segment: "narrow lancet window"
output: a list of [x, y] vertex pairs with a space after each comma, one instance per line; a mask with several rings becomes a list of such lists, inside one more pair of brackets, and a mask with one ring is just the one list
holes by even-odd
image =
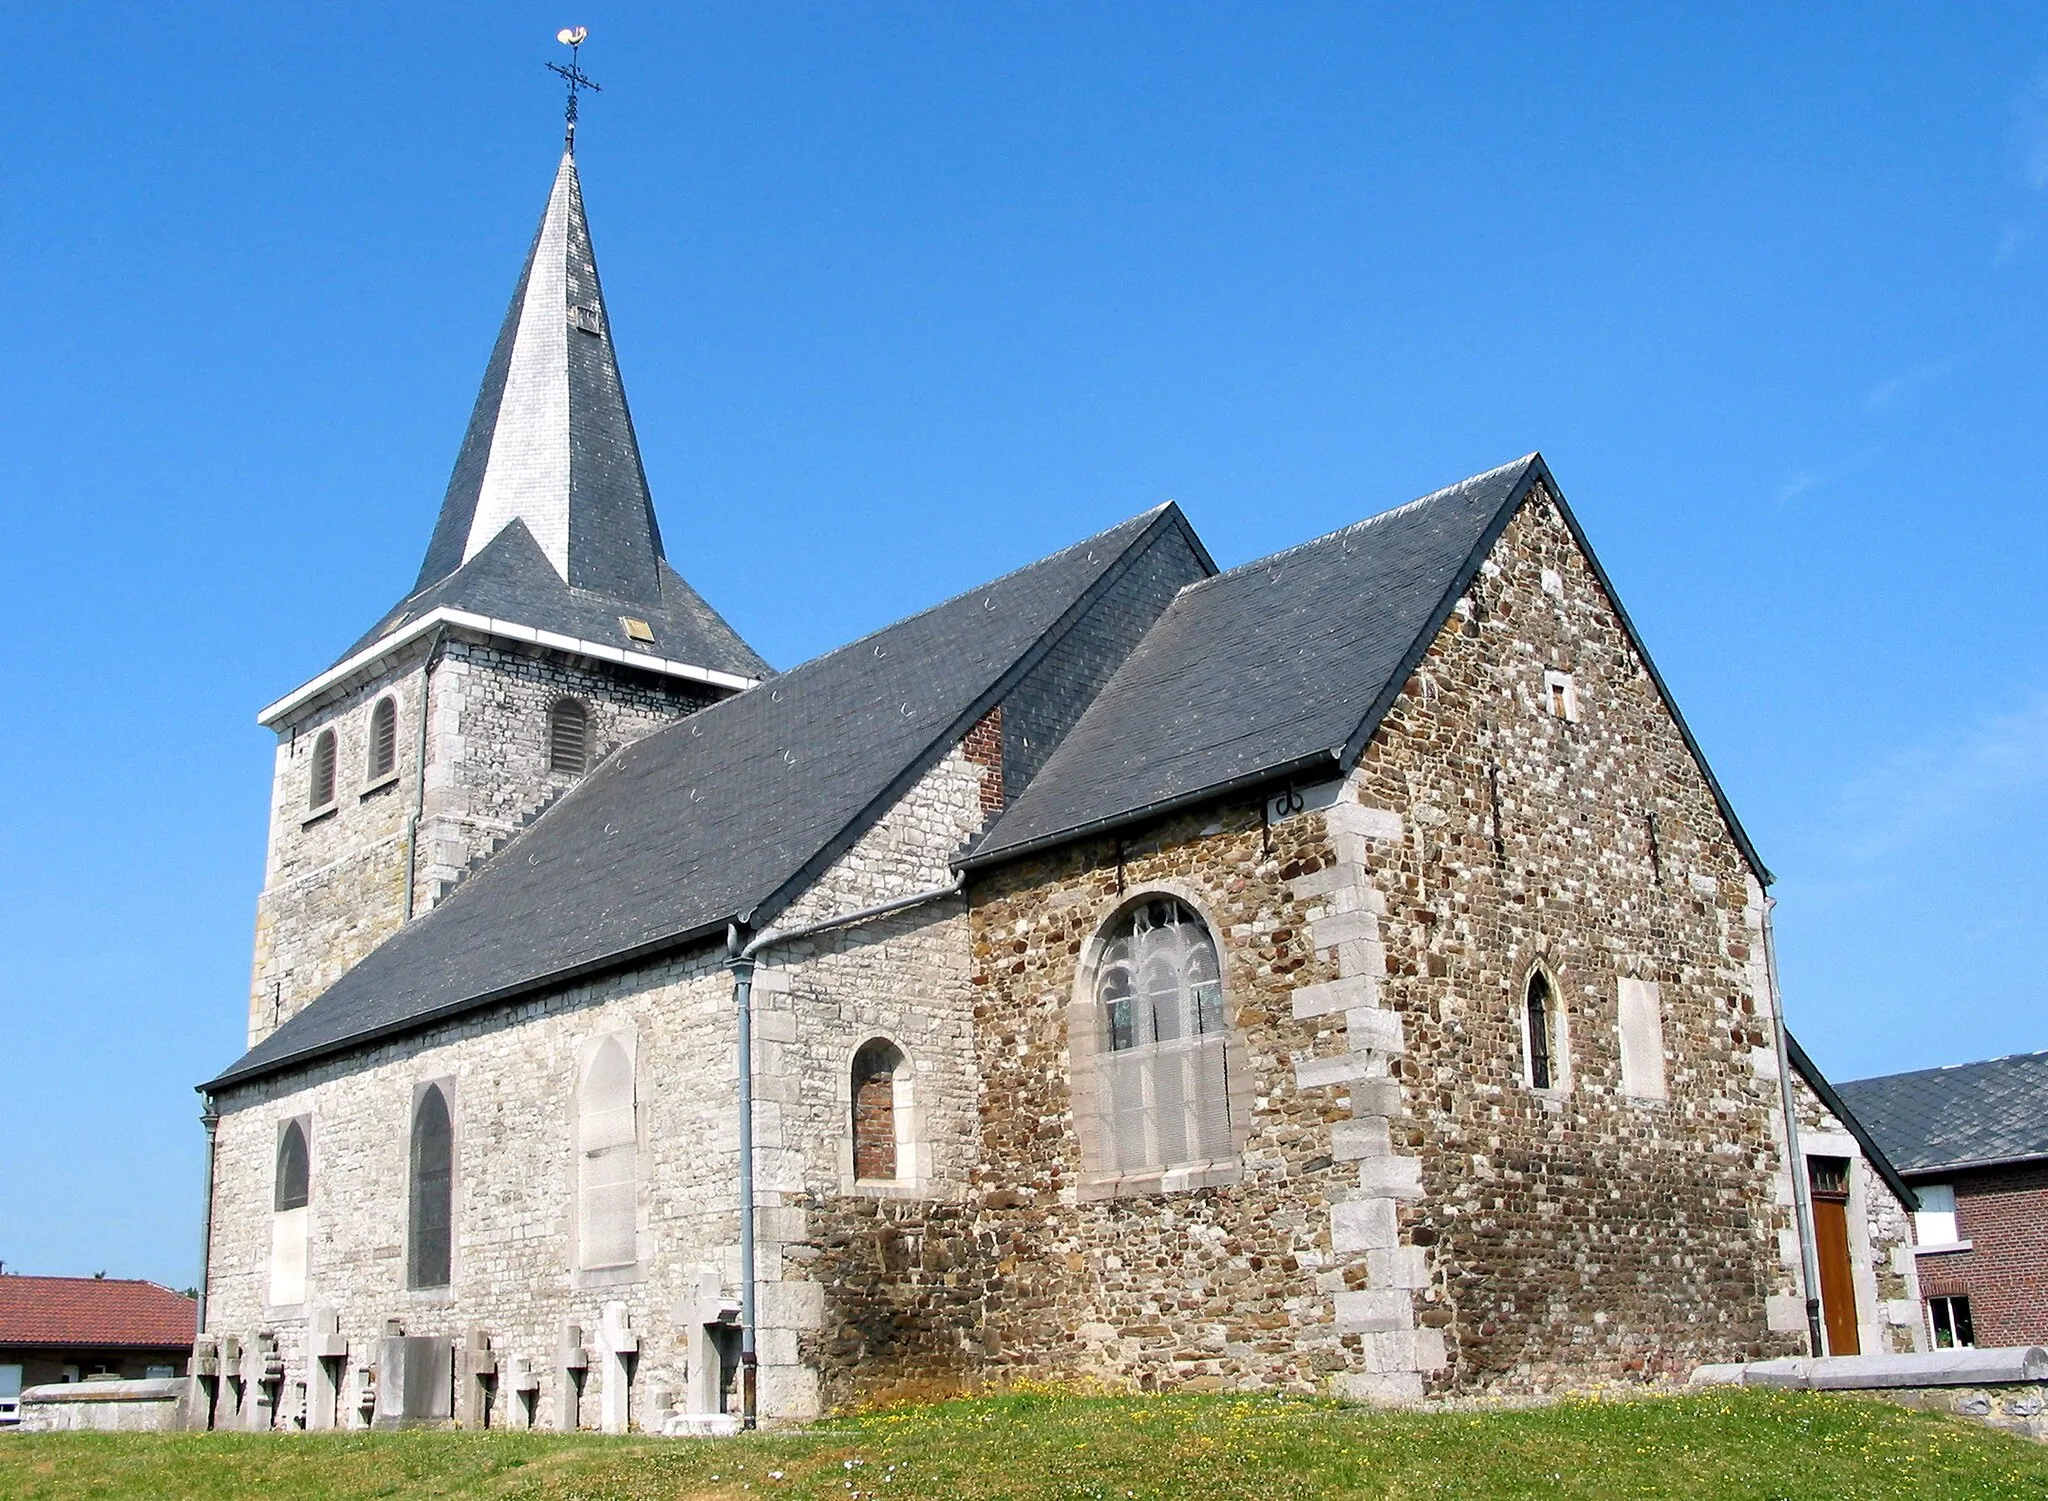
[[286, 1306], [303, 1303], [306, 1297], [309, 1239], [310, 1163], [305, 1120], [296, 1118], [284, 1122], [278, 1133], [273, 1191], [272, 1242], [266, 1296], [269, 1305]]
[[578, 1097], [578, 1248], [581, 1267], [595, 1269], [632, 1265], [637, 1259], [637, 1142], [633, 1069], [629, 1054], [616, 1038], [603, 1038], [589, 1058]]
[[301, 1121], [293, 1120], [286, 1124], [280, 1135], [277, 1157], [274, 1208], [279, 1213], [307, 1207], [310, 1195], [310, 1161], [305, 1133]]
[[867, 1182], [892, 1182], [898, 1180], [898, 1114], [895, 1099], [897, 1076], [905, 1061], [901, 1051], [885, 1039], [876, 1038], [860, 1047], [852, 1063], [852, 1117], [855, 1178]]
[[372, 712], [369, 740], [367, 775], [370, 782], [378, 781], [392, 773], [396, 766], [397, 732], [397, 705], [395, 699], [387, 696], [377, 702]]
[[1526, 996], [1527, 1044], [1530, 1084], [1537, 1089], [1550, 1089], [1554, 1083], [1554, 1044], [1550, 985], [1540, 972], [1531, 976]]
[[421, 1091], [415, 1107], [411, 1137], [410, 1164], [408, 1285], [415, 1288], [444, 1287], [451, 1282], [452, 1248], [453, 1133], [450, 1109], [441, 1085], [433, 1084]]
[[321, 730], [314, 743], [309, 778], [308, 803], [309, 810], [317, 810], [330, 806], [336, 799], [336, 741], [333, 729]]
[[556, 702], [550, 710], [549, 735], [549, 764], [552, 771], [581, 775], [588, 767], [588, 710], [581, 701], [566, 697]]

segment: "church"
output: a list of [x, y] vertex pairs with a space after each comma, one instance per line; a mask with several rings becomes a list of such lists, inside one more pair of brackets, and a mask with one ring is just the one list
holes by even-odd
[[339, 659], [260, 713], [277, 746], [244, 1054], [202, 1086], [209, 1135], [203, 1313], [193, 1369], [208, 1425], [331, 1428], [414, 1423], [695, 1432], [1026, 1375], [1167, 1390], [1293, 1392], [1392, 1401], [1682, 1379], [1692, 1367], [1805, 1350], [1786, 1053], [1770, 964], [1766, 872], [1544, 459], [1532, 453], [1263, 559], [1222, 571], [1176, 505], [1150, 510], [813, 660], [776, 673], [671, 564], [641, 466], [572, 153], [564, 154], [482, 383], [417, 579]]

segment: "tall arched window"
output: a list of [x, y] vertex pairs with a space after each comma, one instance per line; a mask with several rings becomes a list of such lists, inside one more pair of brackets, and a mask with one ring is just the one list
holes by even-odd
[[1205, 924], [1191, 908], [1169, 896], [1143, 900], [1120, 916], [1106, 934], [1095, 978], [1094, 993], [1103, 1048], [1099, 1061], [1101, 1138], [1097, 1155], [1102, 1172], [1124, 1174], [1220, 1161], [1232, 1154], [1224, 1012], [1218, 950]]
[[1528, 1080], [1532, 1087], [1539, 1089], [1552, 1088], [1556, 1081], [1556, 1042], [1551, 987], [1541, 970], [1531, 974], [1525, 997]]
[[397, 704], [393, 697], [387, 696], [378, 700], [372, 711], [368, 744], [367, 777], [374, 782], [389, 775], [396, 769], [397, 737]]
[[286, 1123], [279, 1140], [276, 1166], [274, 1211], [281, 1212], [305, 1208], [309, 1202], [310, 1166], [308, 1146], [302, 1123], [295, 1119]]
[[564, 698], [556, 701], [549, 711], [549, 766], [552, 771], [580, 774], [586, 770], [588, 762], [588, 709], [581, 701], [573, 698]]
[[315, 738], [311, 761], [308, 792], [308, 807], [314, 811], [334, 803], [336, 794], [336, 739], [333, 729], [324, 729]]
[[310, 1160], [305, 1120], [296, 1118], [285, 1121], [278, 1132], [273, 1197], [272, 1241], [266, 1298], [270, 1305], [297, 1305], [306, 1300], [309, 1235]]
[[851, 1091], [854, 1169], [855, 1180], [871, 1182], [893, 1182], [899, 1178], [899, 1123], [896, 1102], [897, 1075], [906, 1062], [902, 1051], [886, 1039], [876, 1038], [862, 1045], [852, 1061]]
[[626, 1050], [615, 1037], [602, 1038], [589, 1057], [578, 1095], [578, 1248], [580, 1265], [586, 1270], [631, 1265], [637, 1258], [637, 1144], [633, 1069]]
[[453, 1133], [449, 1104], [440, 1084], [430, 1084], [420, 1092], [414, 1108], [410, 1148], [409, 1237], [408, 1286], [419, 1288], [448, 1286], [452, 1278], [452, 1247]]

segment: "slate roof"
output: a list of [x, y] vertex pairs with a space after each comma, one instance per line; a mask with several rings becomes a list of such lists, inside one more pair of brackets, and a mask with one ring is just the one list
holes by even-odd
[[1532, 454], [1339, 531], [1196, 583], [1183, 591], [966, 863], [978, 867], [1282, 776], [1330, 776], [1350, 769], [1518, 507], [1539, 482], [1545, 484], [1586, 555], [1687, 743], [1743, 853], [1766, 883], [1769, 879], [1539, 454]]
[[191, 1345], [195, 1337], [196, 1301], [155, 1283], [144, 1280], [0, 1275], [0, 1346], [96, 1348], [123, 1347], [166, 1348]]
[[[752, 678], [766, 676], [769, 667], [666, 561], [620, 372], [573, 157], [565, 154], [498, 336], [413, 591], [342, 655], [341, 660], [439, 605]], [[650, 622], [656, 641], [646, 647], [627, 636], [621, 615]], [[577, 316], [595, 323], [586, 333]]]
[[728, 921], [767, 920], [1048, 652], [1064, 630], [1162, 530], [1187, 525], [1169, 504], [798, 667], [620, 749], [438, 906], [400, 930], [206, 1088], [218, 1088], [468, 1009], [722, 933]]
[[2048, 1052], [2034, 1052], [1972, 1063], [1844, 1082], [1839, 1091], [1901, 1171], [1916, 1176], [1982, 1166], [2048, 1159]]

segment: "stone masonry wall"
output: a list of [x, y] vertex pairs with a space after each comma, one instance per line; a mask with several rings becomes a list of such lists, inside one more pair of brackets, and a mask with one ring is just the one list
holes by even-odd
[[[1009, 867], [974, 883], [972, 911], [982, 1144], [966, 1204], [900, 1212], [824, 1248], [834, 1284], [882, 1286], [909, 1267], [934, 1291], [885, 1331], [853, 1330], [826, 1352], [825, 1391], [838, 1400], [915, 1369], [950, 1340], [963, 1365], [1098, 1372], [1156, 1385], [1333, 1390], [1368, 1396], [1543, 1389], [1603, 1378], [1680, 1379], [1696, 1363], [1793, 1352], [1765, 1315], [1793, 1291], [1777, 1258], [1783, 1156], [1761, 963], [1759, 895], [1691, 757], [1557, 513], [1540, 499], [1516, 519], [1342, 792], [1312, 787], [1271, 807], [1225, 805]], [[1167, 1194], [1092, 1197], [1083, 1181], [1070, 1067], [1083, 946], [1127, 902], [1145, 891], [1171, 891], [1206, 915], [1224, 950], [1226, 1003], [1246, 1072], [1236, 1179]], [[1654, 985], [1663, 1026], [1664, 1097], [1630, 1099], [1620, 1076], [1617, 1005], [1622, 980]], [[1523, 986], [1540, 963], [1558, 996], [1557, 1087], [1529, 1088], [1521, 1023]], [[1552, 716], [1551, 672], [1571, 673], [1570, 719]]]
[[[1855, 1138], [1795, 1071], [1794, 1094], [1802, 1155], [1846, 1158], [1851, 1163], [1848, 1212], [1851, 1272], [1855, 1295], [1860, 1354], [1906, 1353], [1927, 1348], [1918, 1272], [1913, 1249], [1913, 1221], [1910, 1213], [1863, 1155]], [[1797, 1238], [1789, 1230], [1780, 1236], [1780, 1260], [1795, 1283], [1804, 1276]]]
[[[612, 749], [708, 704], [716, 696], [701, 687], [501, 643], [489, 644], [456, 636], [431, 656], [425, 809], [416, 836], [408, 829], [419, 803], [419, 720], [422, 670], [430, 663], [427, 644], [297, 721], [279, 738], [265, 888], [259, 899], [250, 1007], [251, 1046], [330, 985], [402, 924], [408, 869], [413, 873], [415, 912], [424, 911], [577, 779], [547, 766], [547, 711], [560, 696], [576, 695], [590, 707], [591, 765]], [[371, 786], [367, 780], [368, 730], [374, 703], [388, 694], [398, 699], [397, 768]], [[309, 818], [307, 794], [314, 741], [328, 727], [338, 733], [337, 798], [332, 812]]]

